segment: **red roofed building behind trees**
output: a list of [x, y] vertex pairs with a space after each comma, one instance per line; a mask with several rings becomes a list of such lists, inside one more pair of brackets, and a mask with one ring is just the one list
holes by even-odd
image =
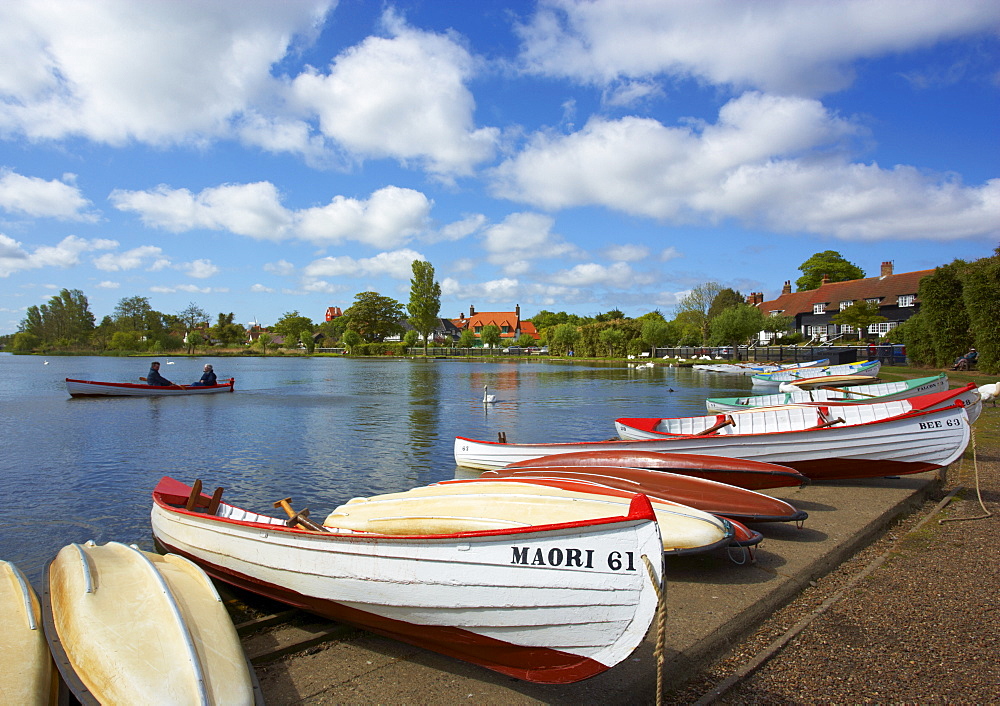
[[501, 340], [509, 344], [518, 340], [522, 335], [527, 334], [538, 340], [539, 335], [533, 323], [520, 318], [520, 308], [517, 304], [514, 311], [477, 312], [474, 307], [470, 305], [468, 318], [463, 312], [458, 318], [451, 320], [459, 330], [467, 330], [472, 331], [478, 339], [486, 326], [496, 326], [500, 333]]

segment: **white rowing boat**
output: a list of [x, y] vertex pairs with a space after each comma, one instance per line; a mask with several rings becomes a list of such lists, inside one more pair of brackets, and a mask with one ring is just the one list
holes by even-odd
[[30, 706], [48, 706], [56, 694], [55, 671], [43, 630], [40, 604], [37, 595], [26, 578], [14, 564], [0, 560], [0, 632], [0, 699], [3, 703]]
[[134, 383], [121, 383], [80, 380], [65, 378], [67, 390], [71, 397], [135, 396], [155, 396], [166, 397], [186, 395], [200, 395], [224, 392], [232, 392], [234, 388], [234, 378], [230, 378], [220, 384], [200, 386], [194, 385], [178, 385], [162, 386]]
[[43, 598], [46, 637], [64, 680], [82, 704], [169, 704], [244, 705], [262, 702], [254, 677], [228, 613], [206, 573], [181, 556], [152, 554], [114, 541], [101, 546], [92, 543], [66, 545], [48, 567]]
[[154, 490], [151, 520], [154, 536], [164, 546], [199, 563], [210, 575], [243, 588], [323, 615], [526, 680], [547, 683], [570, 683], [598, 674], [628, 657], [643, 640], [657, 607], [657, 588], [662, 580], [662, 544], [652, 507], [644, 495], [633, 496], [627, 514], [561, 524], [439, 535], [386, 535], [350, 531], [328, 532], [289, 527], [286, 521], [249, 511], [208, 497], [171, 478], [163, 478]]
[[[740, 429], [749, 429], [757, 422], [758, 430], [735, 434], [729, 425], [718, 428], [718, 433], [696, 436], [696, 426], [704, 430], [704, 423], [689, 425], [691, 431], [669, 434], [643, 429], [648, 438], [637, 440], [516, 444], [479, 441], [456, 437], [454, 452], [457, 465], [487, 470], [548, 455], [600, 450], [698, 454], [741, 458], [789, 466], [811, 479], [859, 478], [918, 473], [948, 465], [960, 457], [970, 440], [970, 427], [965, 409], [957, 401], [954, 406], [943, 409], [909, 413], [858, 424], [843, 424], [793, 431], [773, 431], [774, 426], [751, 414], [730, 416], [749, 418]], [[820, 415], [827, 416], [823, 409], [785, 408], [764, 413], [770, 415], [811, 415], [814, 427], [819, 424]], [[830, 410], [830, 420], [838, 418], [841, 409]], [[860, 405], [858, 409], [871, 409], [879, 405]], [[631, 425], [631, 420], [621, 420], [615, 424]]]
[[883, 402], [929, 394], [948, 389], [948, 380], [945, 373], [934, 376], [917, 378], [899, 382], [872, 382], [867, 384], [828, 389], [820, 388], [809, 390], [798, 389], [779, 393], [726, 398], [710, 398], [705, 401], [708, 412], [727, 412], [750, 408], [808, 402], [841, 401], [872, 402]]
[[828, 358], [798, 363], [780, 364], [771, 365], [754, 363], [721, 363], [699, 364], [692, 365], [692, 369], [707, 372], [730, 373], [746, 375], [752, 375], [760, 373], [769, 373], [783, 370], [822, 366], [826, 366], [829, 362]]

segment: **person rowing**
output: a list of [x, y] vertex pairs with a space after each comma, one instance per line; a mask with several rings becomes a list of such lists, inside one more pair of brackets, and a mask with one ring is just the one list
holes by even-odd
[[153, 361], [151, 365], [150, 369], [146, 377], [146, 384], [158, 386], [171, 386], [175, 384], [173, 383], [162, 376], [159, 372], [160, 364], [158, 361]]

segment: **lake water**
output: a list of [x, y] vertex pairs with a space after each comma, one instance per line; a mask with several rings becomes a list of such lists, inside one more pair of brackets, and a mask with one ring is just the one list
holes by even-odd
[[[401, 491], [441, 480], [475, 474], [454, 466], [454, 436], [493, 440], [503, 431], [510, 442], [600, 440], [614, 437], [613, 419], [620, 416], [681, 416], [705, 414], [705, 397], [733, 396], [751, 389], [749, 378], [664, 367], [647, 368], [525, 359], [505, 361], [270, 357], [262, 358], [160, 358], [162, 375], [177, 383], [197, 381], [204, 363], [212, 363], [219, 378], [236, 377], [236, 393], [172, 398], [69, 398], [64, 378], [125, 382], [146, 375], [151, 358], [0, 356], [0, 465], [4, 480], [4, 509], [0, 523], [0, 558], [15, 562], [38, 587], [46, 564], [67, 543], [121, 541], [152, 550], [149, 522], [150, 492], [163, 474], [188, 482], [200, 477], [208, 491], [223, 485], [227, 501], [256, 511], [274, 513], [272, 502], [291, 495], [295, 508], [309, 507], [316, 519], [353, 497]], [[487, 407], [482, 404], [484, 383], [499, 401]]]

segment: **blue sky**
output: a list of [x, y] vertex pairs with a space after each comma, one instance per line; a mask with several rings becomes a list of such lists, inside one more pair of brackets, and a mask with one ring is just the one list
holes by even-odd
[[99, 320], [123, 297], [144, 296], [160, 311], [175, 314], [193, 302], [213, 316], [234, 311], [237, 321], [271, 324], [293, 309], [319, 322], [327, 306], [348, 307], [360, 291], [373, 290], [407, 303], [412, 259], [431, 261], [442, 287], [442, 316], [519, 307], [525, 317], [544, 309], [590, 315], [617, 308], [634, 317], [655, 309], [669, 316], [690, 288], [709, 281], [772, 299], [812, 253], [834, 249], [874, 277], [885, 260], [901, 273], [991, 255], [1000, 240], [1000, 3], [965, 0], [864, 1], [620, 0], [461, 3], [430, 0], [378, 3], [361, 0], [8, 0], [0, 9], [0, 334], [14, 332], [28, 306], [44, 303], [62, 288], [81, 289]]

